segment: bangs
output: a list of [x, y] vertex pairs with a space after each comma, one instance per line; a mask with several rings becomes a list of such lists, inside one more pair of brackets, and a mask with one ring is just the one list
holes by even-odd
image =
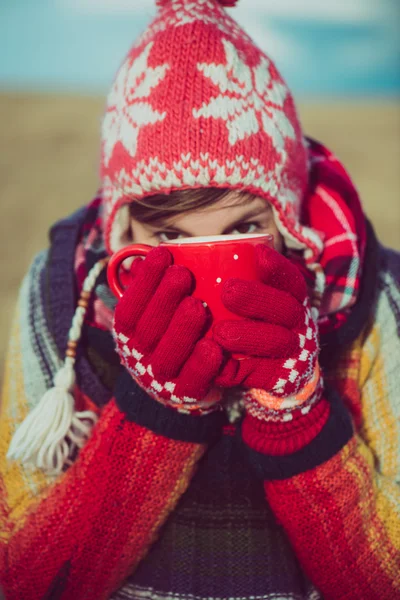
[[220, 202], [236, 192], [231, 203], [226, 205], [227, 207], [250, 203], [256, 196], [246, 191], [239, 191], [228, 188], [195, 188], [173, 191], [169, 194], [157, 194], [141, 199], [136, 200], [130, 203], [129, 208], [131, 217], [142, 223], [149, 224], [156, 226], [163, 224], [169, 219], [173, 218], [177, 214], [193, 212], [208, 208]]

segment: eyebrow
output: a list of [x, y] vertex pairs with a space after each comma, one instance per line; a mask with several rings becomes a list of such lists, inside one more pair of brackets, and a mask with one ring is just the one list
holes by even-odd
[[[223, 230], [223, 234], [229, 231], [233, 228], [238, 224], [246, 221], [251, 218], [254, 218], [265, 212], [267, 213], [271, 212], [271, 206], [266, 202], [265, 206], [251, 209], [244, 213], [238, 218], [231, 223]], [[152, 227], [155, 229], [168, 231], [183, 234], [189, 238], [191, 235], [190, 233], [178, 227], [160, 224], [160, 225]]]

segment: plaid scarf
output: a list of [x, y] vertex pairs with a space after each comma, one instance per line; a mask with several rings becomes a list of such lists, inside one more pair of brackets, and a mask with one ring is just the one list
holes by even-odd
[[[321, 334], [325, 334], [342, 326], [346, 321], [352, 306], [356, 303], [359, 289], [362, 265], [366, 246], [366, 224], [358, 194], [349, 176], [340, 162], [328, 149], [318, 142], [308, 139], [309, 161], [309, 190], [303, 204], [302, 222], [317, 231], [324, 238], [324, 246], [319, 259], [319, 265], [324, 274], [325, 286], [319, 309], [319, 325]], [[76, 250], [75, 267], [78, 291], [80, 291], [86, 276], [95, 262], [106, 255], [102, 225], [102, 196], [100, 191], [98, 195], [90, 204], [87, 218], [81, 232], [81, 237]], [[94, 300], [88, 313], [86, 322], [101, 329], [110, 330], [112, 323], [112, 316], [116, 301], [107, 287], [105, 274], [100, 279], [94, 291]], [[291, 251], [289, 257], [302, 271], [310, 287], [313, 287], [315, 273], [307, 269], [305, 257], [300, 251]]]
[[304, 202], [302, 220], [310, 227], [323, 234], [324, 246], [319, 261], [325, 276], [325, 287], [319, 310], [319, 325], [321, 333], [326, 333], [341, 326], [346, 321], [350, 310], [357, 300], [366, 245], [366, 222], [357, 191], [344, 167], [334, 155], [321, 144], [309, 139], [309, 161], [310, 167], [309, 192]]

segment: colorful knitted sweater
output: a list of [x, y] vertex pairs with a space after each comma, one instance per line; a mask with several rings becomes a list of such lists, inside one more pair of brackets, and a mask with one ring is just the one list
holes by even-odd
[[[371, 229], [359, 298], [345, 326], [322, 338], [321, 360], [331, 409], [329, 418], [319, 435], [297, 452], [276, 457], [248, 449], [241, 438], [241, 422], [231, 426], [227, 419], [217, 423], [176, 413], [149, 399], [120, 367], [108, 332], [86, 326], [83, 352], [78, 355], [78, 408], [89, 407], [101, 415], [92, 435], [71, 466], [58, 478], [25, 470], [19, 463], [8, 463], [5, 457], [14, 429], [51, 385], [52, 377], [60, 365], [76, 300], [73, 262], [76, 242], [88, 212], [84, 209], [53, 228], [50, 249], [36, 258], [22, 286], [14, 322], [5, 373], [0, 438], [0, 575], [7, 600], [66, 599], [82, 600], [123, 599], [191, 600], [232, 599], [333, 599], [392, 600], [400, 597], [400, 256], [378, 245]], [[105, 281], [99, 286], [107, 295]]]

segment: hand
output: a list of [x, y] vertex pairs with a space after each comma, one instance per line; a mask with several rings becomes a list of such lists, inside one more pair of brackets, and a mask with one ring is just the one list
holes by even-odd
[[253, 282], [230, 278], [223, 286], [222, 301], [228, 309], [245, 319], [232, 321], [222, 321], [214, 326], [213, 339], [228, 352], [244, 354], [248, 358], [240, 359], [230, 358], [217, 379], [217, 384], [226, 387], [241, 386], [248, 390], [244, 395], [247, 410], [254, 416], [266, 420], [291, 420], [296, 408], [305, 414], [320, 397], [322, 390], [322, 379], [319, 372], [318, 357], [319, 350], [317, 328], [311, 312], [305, 280], [296, 266], [283, 256], [266, 246], [256, 246], [256, 255], [261, 281]]
[[121, 362], [140, 386], [154, 399], [183, 413], [198, 414], [208, 414], [217, 408], [221, 393], [212, 386], [222, 363], [223, 355], [221, 348], [211, 339], [203, 339], [203, 333], [207, 323], [207, 313], [201, 301], [190, 296], [194, 281], [189, 270], [172, 264], [171, 254], [165, 248], [154, 248], [144, 260], [138, 258], [133, 265], [133, 279], [115, 309], [113, 332]]

